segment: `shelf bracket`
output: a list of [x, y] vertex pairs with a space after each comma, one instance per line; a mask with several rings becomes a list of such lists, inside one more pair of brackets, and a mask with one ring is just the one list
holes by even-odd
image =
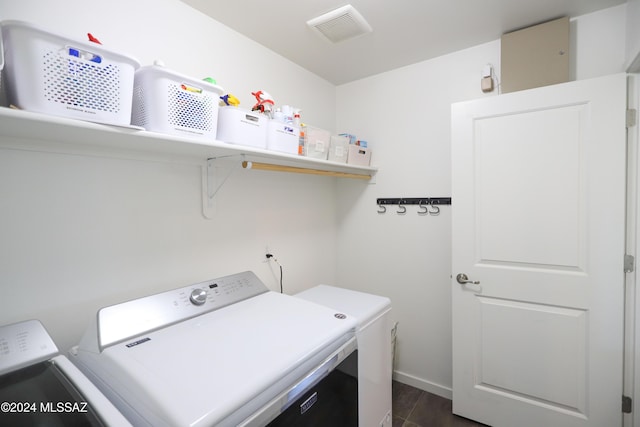
[[216, 213], [216, 208], [215, 197], [219, 191], [233, 173], [240, 168], [244, 159], [244, 154], [228, 156], [207, 159], [206, 164], [202, 166], [202, 192], [203, 214], [206, 219], [213, 219]]

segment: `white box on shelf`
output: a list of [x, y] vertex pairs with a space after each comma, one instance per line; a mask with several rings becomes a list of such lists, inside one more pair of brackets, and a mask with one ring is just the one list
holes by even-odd
[[309, 126], [304, 126], [304, 152], [305, 156], [318, 159], [327, 159], [328, 155], [331, 133], [326, 130]]
[[175, 72], [161, 66], [147, 66], [137, 70], [135, 74], [133, 96], [132, 117], [131, 121], [133, 125], [144, 127], [146, 130], [168, 134], [216, 139], [218, 119], [219, 98], [223, 91], [220, 87], [202, 80], [198, 80]]
[[341, 163], [346, 163], [348, 156], [348, 149], [350, 141], [349, 136], [344, 136], [332, 135], [330, 138], [330, 144], [329, 149], [328, 160]]
[[267, 149], [292, 154], [298, 154], [299, 136], [300, 131], [299, 128], [276, 120], [269, 120], [267, 127]]
[[96, 43], [78, 41], [48, 32], [28, 23], [19, 21], [2, 21], [0, 25], [5, 46], [5, 72], [3, 84], [6, 86], [8, 102], [21, 109], [35, 112], [115, 125], [128, 126], [131, 119], [132, 97], [135, 70], [139, 67], [138, 61], [128, 56], [111, 51]]
[[256, 147], [266, 149], [267, 124], [268, 118], [264, 114], [232, 106], [226, 106], [219, 109], [218, 120], [217, 139], [227, 143]]
[[370, 166], [371, 154], [371, 148], [362, 147], [357, 145], [350, 144], [348, 151], [348, 158], [347, 163], [353, 165], [366, 166]]

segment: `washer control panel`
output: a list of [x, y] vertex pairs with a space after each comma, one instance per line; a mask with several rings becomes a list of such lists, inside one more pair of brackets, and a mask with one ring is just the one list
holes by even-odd
[[269, 291], [265, 284], [251, 271], [248, 271], [203, 282], [165, 292], [148, 296], [103, 308], [98, 313], [98, 333], [100, 349], [146, 332], [164, 327], [192, 317], [230, 305]]
[[58, 354], [58, 349], [40, 321], [36, 320], [29, 320], [0, 327], [0, 375], [49, 359]]

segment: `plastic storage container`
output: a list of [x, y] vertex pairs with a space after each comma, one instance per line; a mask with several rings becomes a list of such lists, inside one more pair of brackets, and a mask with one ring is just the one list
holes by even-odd
[[329, 148], [331, 133], [326, 130], [309, 126], [305, 126], [304, 133], [304, 152], [305, 156], [318, 159], [327, 159], [328, 157]]
[[268, 117], [260, 113], [232, 106], [226, 106], [220, 108], [218, 119], [217, 139], [227, 143], [237, 144], [242, 145], [265, 149], [267, 145], [267, 127]]
[[299, 138], [299, 133], [300, 131], [298, 127], [275, 120], [269, 120], [267, 127], [267, 149], [280, 152], [297, 155], [298, 154]]
[[349, 145], [349, 150], [347, 163], [350, 164], [362, 166], [369, 166], [371, 158], [371, 149], [369, 148], [362, 147], [358, 145]]
[[9, 103], [26, 110], [116, 125], [130, 125], [134, 72], [140, 65], [135, 59], [106, 49], [100, 45], [95, 43], [77, 41], [45, 31], [25, 22], [15, 21], [4, 21], [0, 23], [5, 49], [5, 72], [3, 84], [6, 90]]
[[345, 136], [332, 135], [330, 138], [330, 144], [329, 149], [328, 160], [340, 163], [347, 163], [348, 151], [350, 141], [349, 137]]
[[147, 130], [162, 133], [211, 139], [216, 139], [218, 121], [219, 97], [223, 94], [223, 89], [216, 85], [180, 74], [163, 67], [154, 65], [140, 68], [135, 74], [131, 123], [143, 127]]

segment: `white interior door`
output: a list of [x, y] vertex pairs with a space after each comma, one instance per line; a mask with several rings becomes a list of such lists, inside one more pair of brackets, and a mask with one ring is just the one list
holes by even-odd
[[[508, 427], [617, 426], [622, 424], [623, 335], [624, 255], [625, 241], [626, 75], [620, 74], [454, 104], [452, 108], [453, 214], [452, 298], [453, 326], [453, 413], [491, 425]], [[478, 283], [459, 284], [455, 277], [462, 272]]]

